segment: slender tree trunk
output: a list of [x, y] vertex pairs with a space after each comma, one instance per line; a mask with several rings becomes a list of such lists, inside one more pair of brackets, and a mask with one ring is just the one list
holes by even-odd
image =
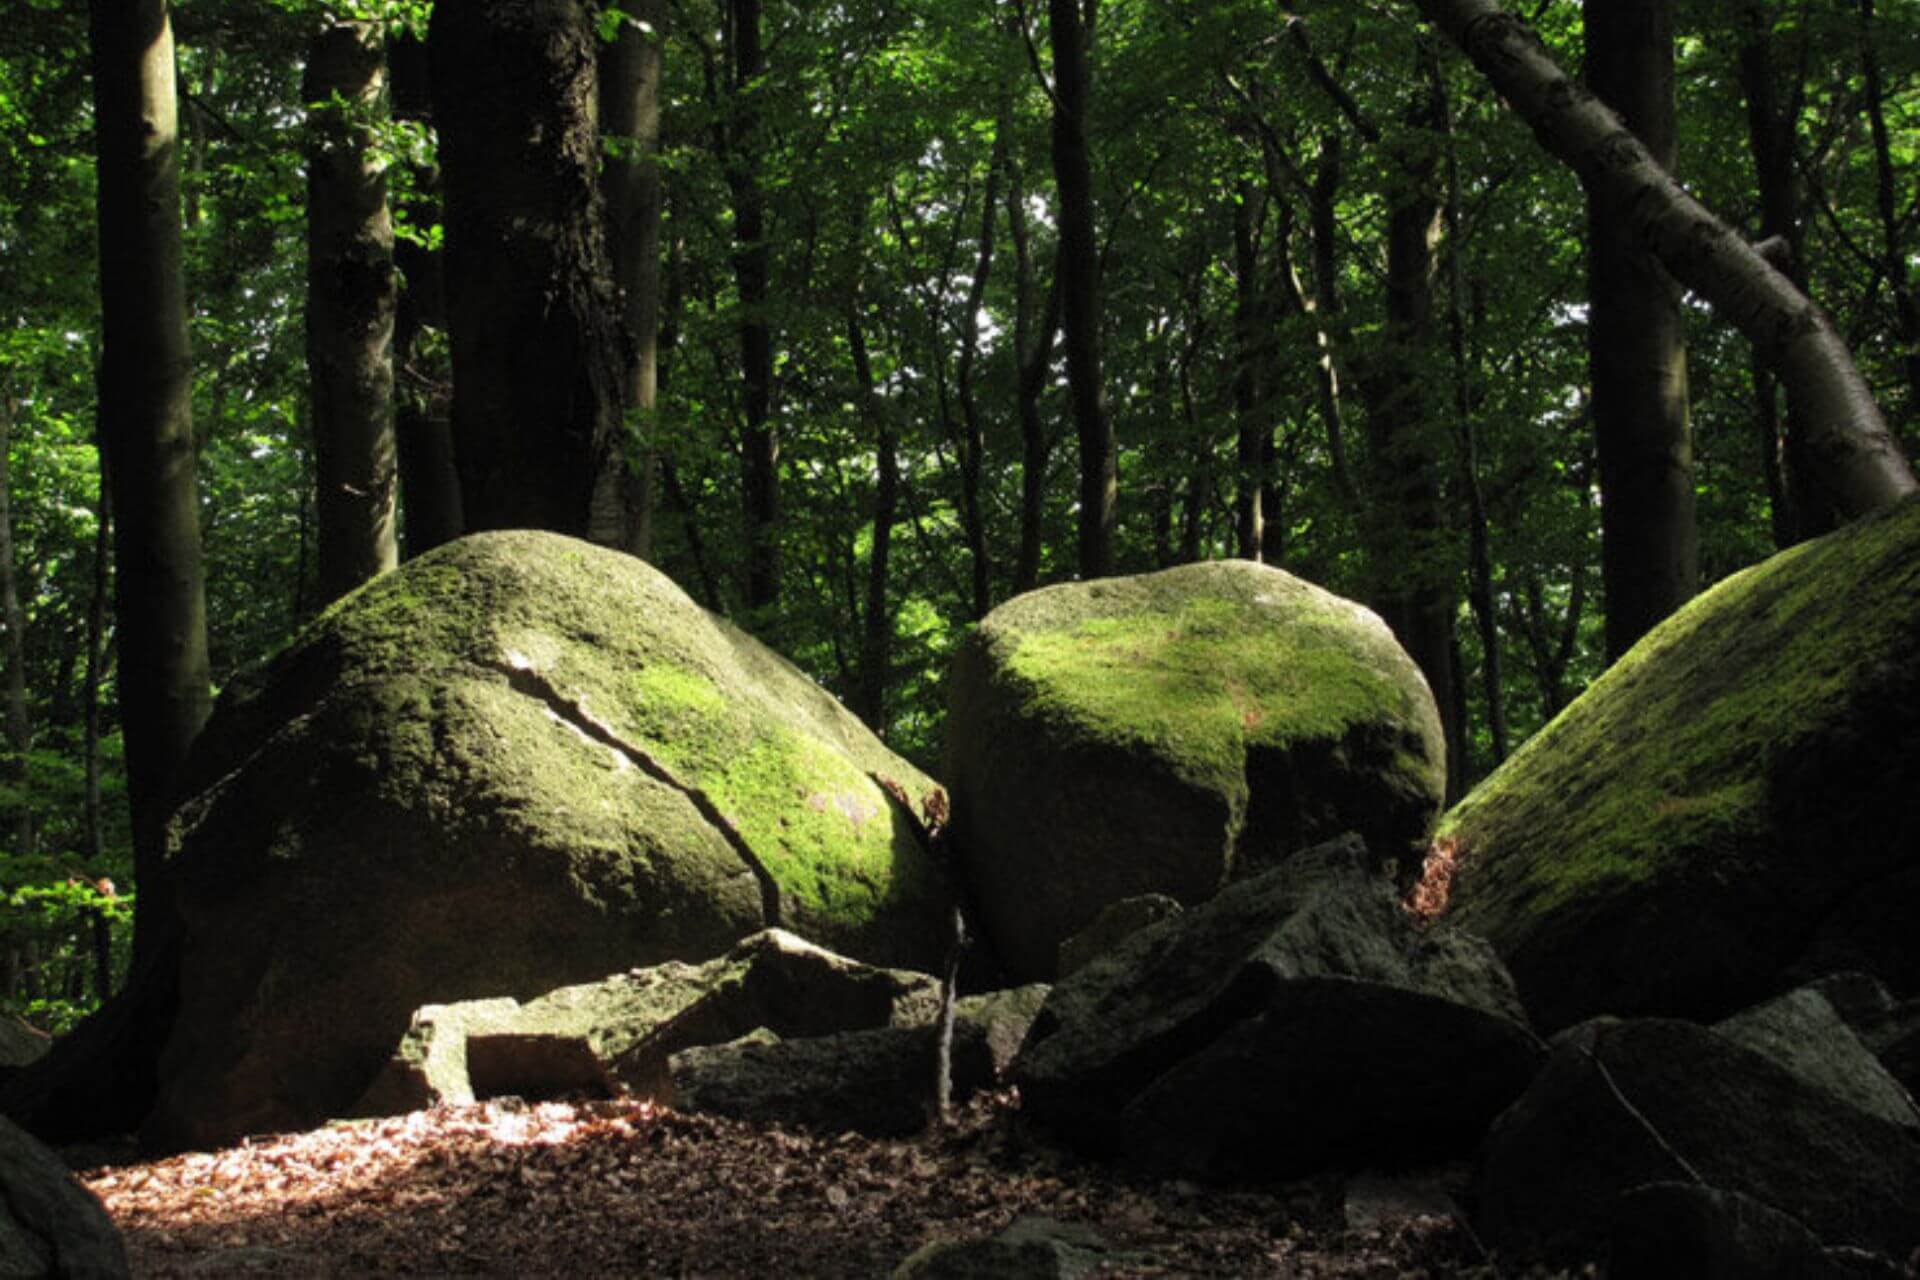
[[[112, 512], [109, 486], [103, 481], [100, 490], [85, 641], [83, 756], [84, 781], [83, 818], [86, 864], [94, 874], [104, 873], [106, 851], [101, 780], [101, 694], [105, 676], [107, 603], [111, 583], [110, 570]], [[112, 993], [111, 934], [104, 913], [93, 920], [97, 996], [103, 1004]]]
[[1861, 53], [1864, 78], [1862, 109], [1867, 116], [1874, 152], [1876, 183], [1876, 207], [1882, 232], [1882, 272], [1895, 309], [1897, 335], [1902, 353], [1901, 365], [1908, 385], [1907, 417], [1920, 414], [1920, 310], [1906, 246], [1906, 232], [1912, 221], [1911, 207], [1905, 215], [1899, 208], [1898, 182], [1901, 171], [1894, 158], [1878, 44], [1882, 34], [1876, 26], [1874, 0], [1859, 0]]
[[1059, 197], [1059, 271], [1069, 393], [1080, 452], [1079, 572], [1083, 580], [1107, 576], [1114, 572], [1113, 542], [1117, 493], [1117, 451], [1106, 402], [1101, 362], [1099, 253], [1096, 235], [1088, 132], [1094, 0], [1049, 0], [1049, 34], [1054, 68], [1052, 138], [1052, 157]]
[[26, 861], [35, 853], [36, 834], [31, 795], [27, 786], [27, 757], [32, 744], [26, 685], [25, 618], [17, 588], [11, 504], [11, 478], [10, 453], [15, 421], [13, 390], [6, 370], [0, 367], [0, 623], [5, 629], [7, 759], [0, 775], [17, 789], [20, 804], [14, 818], [12, 853]]
[[1259, 194], [1251, 181], [1241, 180], [1235, 193], [1233, 210], [1235, 294], [1235, 365], [1233, 388], [1236, 423], [1236, 546], [1238, 557], [1258, 562], [1263, 557], [1264, 523], [1262, 471], [1271, 447], [1271, 433], [1259, 406], [1262, 314], [1255, 204]]
[[[1761, 240], [1775, 240], [1786, 248], [1786, 272], [1800, 290], [1806, 288], [1804, 233], [1795, 161], [1793, 120], [1779, 105], [1772, 56], [1772, 5], [1765, 0], [1742, 0], [1738, 17], [1741, 30], [1738, 60], [1739, 76], [1746, 100], [1749, 134], [1761, 202]], [[1752, 362], [1755, 397], [1755, 422], [1769, 504], [1771, 528], [1776, 547], [1785, 548], [1804, 538], [1786, 481], [1782, 460], [1787, 443], [1800, 434], [1780, 418], [1778, 381], [1774, 371], [1756, 349]]]
[[597, 39], [587, 0], [492, 0], [488, 3], [436, 5], [428, 39], [446, 204], [446, 287], [454, 370], [453, 421], [465, 519], [470, 529], [543, 528], [586, 537], [594, 492], [621, 419], [621, 373], [625, 362], [598, 186], [600, 147], [596, 123]]
[[[1608, 656], [1617, 661], [1639, 638], [1696, 593], [1698, 576], [1684, 331], [1678, 291], [1655, 255], [1643, 248], [1619, 192], [1600, 187], [1589, 191], [1589, 340], [1593, 417], [1600, 471], [1603, 583]], [[1584, 0], [1588, 87], [1634, 131], [1655, 163], [1671, 173], [1675, 157], [1672, 0]]]
[[1747, 335], [1780, 372], [1794, 403], [1806, 409], [1805, 462], [1820, 496], [1848, 519], [1878, 509], [1920, 488], [1839, 334], [1827, 316], [1762, 255], [1684, 191], [1605, 105], [1573, 84], [1527, 27], [1491, 0], [1413, 0], [1415, 6], [1462, 47], [1498, 92], [1526, 120], [1546, 147], [1575, 170], [1590, 191], [1604, 191], [1612, 206], [1626, 210], [1638, 239], [1651, 246], [1671, 274]]
[[1022, 472], [1020, 538], [1013, 587], [1015, 596], [1038, 587], [1043, 548], [1046, 475], [1051, 449], [1040, 407], [1052, 365], [1061, 309], [1058, 272], [1040, 300], [1020, 172], [1017, 164], [1011, 169], [1007, 205], [1010, 237], [1016, 252], [1016, 295], [1014, 349], [1017, 362], [1017, 400], [1022, 443]]
[[661, 255], [662, 186], [659, 167], [660, 95], [667, 10], [664, 0], [637, 0], [613, 41], [600, 52], [600, 113], [602, 130], [618, 144], [602, 170], [601, 185], [606, 197], [610, 247], [626, 326], [633, 343], [625, 372], [626, 429], [613, 456], [613, 474], [618, 477], [621, 543], [631, 554], [650, 558], [658, 473], [653, 441], [658, 393], [658, 336], [662, 286]]
[[318, 595], [323, 605], [397, 565], [397, 468], [394, 429], [393, 332], [397, 290], [394, 269], [394, 239], [383, 164], [376, 159], [371, 118], [382, 102], [385, 59], [378, 26], [368, 21], [327, 25], [310, 45], [302, 92], [309, 109], [307, 357], [311, 380], [318, 537]]
[[869, 727], [884, 737], [888, 689], [892, 664], [893, 616], [887, 602], [892, 530], [898, 519], [900, 481], [897, 437], [888, 408], [878, 399], [858, 303], [848, 311], [847, 333], [863, 414], [872, 422], [876, 437], [876, 484], [872, 534], [859, 663], [859, 678], [854, 711]]
[[992, 569], [982, 491], [986, 442], [986, 433], [975, 390], [981, 314], [994, 261], [996, 221], [999, 215], [999, 190], [1001, 174], [1008, 161], [1011, 109], [1009, 104], [997, 126], [985, 186], [975, 262], [961, 323], [961, 346], [956, 373], [956, 389], [965, 429], [961, 445], [962, 515], [969, 547], [973, 619], [983, 619], [992, 606]]
[[[395, 245], [395, 262], [406, 283], [397, 301], [393, 346], [396, 377], [395, 432], [401, 489], [404, 501], [403, 552], [409, 559], [459, 536], [466, 530], [452, 432], [449, 373], [443, 355], [436, 358], [419, 339], [426, 328], [447, 329], [443, 251], [413, 239], [398, 238]], [[423, 41], [402, 33], [390, 40], [387, 48], [392, 113], [397, 120], [432, 121], [430, 54]], [[414, 195], [400, 210], [412, 227], [425, 228], [441, 221], [441, 178], [438, 166], [413, 166], [409, 186]]]
[[133, 827], [137, 887], [135, 961], [167, 943], [178, 931], [176, 909], [165, 873], [165, 832], [175, 777], [210, 708], [210, 683], [191, 414], [191, 367], [182, 266], [173, 44], [166, 0], [94, 0], [90, 7], [97, 140], [103, 347], [99, 378], [100, 438], [115, 514], [119, 689]]
[[756, 170], [762, 143], [755, 82], [765, 74], [760, 0], [728, 0], [727, 50], [731, 67], [726, 150], [722, 158], [734, 213], [734, 269], [740, 313], [739, 336], [743, 382], [743, 488], [748, 549], [747, 604], [751, 610], [776, 604], [780, 593], [778, 434], [772, 421], [773, 347], [769, 312], [771, 259], [765, 222], [765, 201]]

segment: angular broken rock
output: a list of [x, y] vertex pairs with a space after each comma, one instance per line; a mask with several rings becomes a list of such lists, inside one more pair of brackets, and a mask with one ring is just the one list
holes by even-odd
[[123, 1277], [130, 1273], [118, 1231], [97, 1199], [75, 1180], [56, 1155], [11, 1122], [0, 1117], [0, 1276]]
[[1132, 1260], [1114, 1252], [1109, 1244], [1092, 1229], [1078, 1224], [1064, 1224], [1047, 1218], [1028, 1215], [1015, 1220], [1009, 1227], [991, 1238], [931, 1243], [912, 1254], [893, 1271], [893, 1280], [1074, 1280], [1104, 1265]]
[[1029, 1113], [1085, 1150], [1126, 1157], [1148, 1168], [1210, 1178], [1286, 1178], [1324, 1169], [1404, 1164], [1465, 1154], [1495, 1115], [1525, 1088], [1544, 1051], [1525, 1023], [1506, 971], [1482, 942], [1445, 928], [1418, 930], [1358, 838], [1349, 836], [1296, 856], [1274, 871], [1237, 884], [1181, 918], [1148, 927], [1055, 987], [1011, 1073]]
[[394, 1114], [440, 1103], [503, 1095], [550, 1097], [573, 1093], [661, 1097], [668, 1091], [668, 1058], [684, 1048], [724, 1043], [764, 1026], [782, 1037], [808, 1037], [860, 1029], [931, 1022], [938, 1010], [939, 985], [928, 975], [859, 964], [775, 928], [750, 936], [720, 958], [698, 965], [673, 962], [547, 993], [524, 1004], [506, 997], [421, 1007], [394, 1054], [354, 1109], [356, 1115]]
[[1548, 1063], [1522, 1098], [1498, 1119], [1481, 1150], [1473, 1197], [1475, 1226], [1486, 1245], [1512, 1258], [1580, 1262], [1603, 1251], [1621, 1195], [1645, 1184], [1678, 1180], [1740, 1194], [1796, 1218], [1829, 1245], [1855, 1247], [1903, 1258], [1920, 1242], [1920, 1145], [1909, 1130], [1849, 1105], [1772, 1059], [1712, 1030], [1685, 1021], [1595, 1019], [1556, 1035]]
[[1061, 942], [1059, 949], [1058, 974], [1063, 977], [1070, 975], [1142, 928], [1180, 914], [1184, 909], [1177, 900], [1162, 894], [1147, 894], [1107, 904], [1086, 928]]
[[1843, 1018], [1824, 989], [1818, 984], [1799, 988], [1718, 1023], [1713, 1029], [1768, 1057], [1812, 1085], [1865, 1112], [1906, 1128], [1920, 1130], [1920, 1113], [1905, 1090]]

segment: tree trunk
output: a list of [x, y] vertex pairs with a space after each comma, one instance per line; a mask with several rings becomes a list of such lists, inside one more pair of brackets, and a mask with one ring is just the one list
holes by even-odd
[[891, 674], [893, 622], [887, 599], [892, 529], [898, 518], [900, 480], [897, 436], [887, 408], [877, 396], [864, 332], [857, 303], [848, 313], [847, 332], [862, 414], [872, 422], [876, 435], [876, 482], [872, 536], [859, 662], [859, 679], [853, 711], [875, 732], [885, 737], [886, 696]]
[[731, 72], [725, 152], [722, 159], [734, 213], [734, 271], [740, 312], [739, 336], [743, 382], [743, 489], [748, 550], [747, 606], [760, 610], [777, 603], [780, 591], [778, 434], [772, 421], [773, 347], [769, 312], [771, 261], [765, 223], [765, 199], [756, 173], [761, 143], [755, 81], [765, 74], [760, 0], [728, 0], [727, 49]]
[[[1678, 291], [1654, 255], [1641, 246], [1621, 191], [1599, 187], [1589, 190], [1589, 351], [1594, 425], [1601, 487], [1602, 572], [1608, 657], [1617, 661], [1639, 638], [1696, 593], [1698, 576], [1684, 331]], [[1654, 163], [1671, 173], [1675, 156], [1672, 0], [1584, 0], [1588, 87], [1638, 136]]]
[[100, 441], [115, 514], [119, 692], [133, 828], [137, 890], [134, 946], [137, 963], [165, 947], [179, 928], [165, 873], [165, 831], [174, 779], [210, 708], [210, 683], [191, 409], [191, 367], [182, 266], [173, 45], [166, 0], [94, 0], [90, 6], [97, 147], [103, 349], [98, 381]]
[[1682, 189], [1610, 110], [1567, 78], [1527, 26], [1489, 0], [1415, 0], [1417, 8], [1461, 46], [1498, 92], [1525, 118], [1545, 146], [1576, 171], [1587, 190], [1604, 192], [1611, 205], [1629, 211], [1636, 238], [1651, 246], [1675, 279], [1698, 294], [1753, 341], [1778, 369], [1795, 404], [1806, 408], [1806, 465], [1820, 496], [1848, 519], [1885, 506], [1920, 488], [1842, 340], [1826, 315], [1759, 253]]
[[1900, 210], [1897, 183], [1900, 171], [1895, 162], [1885, 106], [1886, 97], [1877, 42], [1881, 34], [1876, 28], [1874, 0], [1859, 0], [1861, 53], [1864, 79], [1862, 109], [1867, 116], [1875, 161], [1876, 206], [1882, 233], [1882, 273], [1892, 298], [1908, 396], [1907, 411], [1909, 419], [1920, 413], [1920, 300], [1917, 296], [1905, 242], [1907, 228], [1912, 225], [1912, 205], [1905, 214]]
[[658, 469], [653, 442], [658, 394], [658, 336], [662, 289], [661, 252], [662, 186], [659, 167], [661, 78], [667, 7], [663, 0], [636, 0], [615, 39], [600, 52], [600, 113], [602, 130], [617, 144], [606, 160], [600, 179], [607, 205], [608, 233], [622, 313], [632, 343], [625, 371], [626, 429], [613, 453], [612, 472], [618, 479], [621, 545], [643, 560], [651, 555]]
[[1405, 138], [1392, 144], [1388, 175], [1386, 319], [1383, 347], [1362, 379], [1367, 411], [1367, 505], [1364, 516], [1377, 608], [1427, 680], [1447, 734], [1449, 798], [1461, 791], [1465, 733], [1455, 714], [1453, 647], [1458, 578], [1440, 488], [1447, 431], [1427, 373], [1439, 356], [1432, 314], [1443, 210], [1438, 181], [1439, 155], [1433, 139], [1446, 118], [1443, 90], [1429, 50], [1418, 55], [1422, 84], [1408, 105]]
[[991, 563], [982, 490], [986, 442], [985, 428], [975, 392], [981, 314], [994, 260], [995, 226], [999, 213], [999, 186], [1003, 168], [1008, 162], [1012, 111], [1009, 103], [997, 125], [985, 185], [975, 263], [961, 320], [960, 349], [955, 381], [965, 429], [961, 443], [962, 515], [969, 549], [972, 616], [977, 622], [992, 608]]
[[1010, 172], [1007, 206], [1010, 235], [1016, 254], [1016, 302], [1014, 326], [1014, 352], [1017, 362], [1017, 401], [1022, 443], [1022, 475], [1020, 537], [1012, 593], [1019, 595], [1038, 587], [1043, 548], [1046, 475], [1051, 447], [1039, 407], [1052, 366], [1060, 315], [1059, 276], [1057, 270], [1041, 302], [1037, 285], [1020, 170], [1016, 160]]
[[431, 73], [446, 198], [446, 288], [454, 371], [453, 426], [464, 513], [469, 529], [542, 528], [586, 537], [593, 495], [621, 419], [621, 374], [624, 358], [598, 187], [600, 151], [596, 122], [597, 36], [587, 0], [494, 0], [486, 4], [438, 4], [430, 26]]
[[374, 156], [371, 117], [380, 105], [384, 79], [384, 52], [378, 26], [367, 21], [329, 24], [311, 43], [302, 90], [309, 112], [307, 357], [311, 380], [318, 537], [318, 594], [322, 606], [398, 564], [393, 339], [396, 298], [393, 232], [383, 165]]
[[1113, 544], [1117, 490], [1116, 446], [1106, 404], [1101, 363], [1099, 273], [1087, 121], [1091, 86], [1092, 0], [1049, 0], [1049, 34], [1053, 63], [1052, 157], [1059, 197], [1059, 273], [1069, 394], [1080, 451], [1079, 524], [1079, 572], [1082, 580], [1108, 576], [1114, 571]]
[[[1788, 277], [1803, 291], [1806, 287], [1804, 236], [1794, 152], [1793, 120], [1779, 105], [1772, 56], [1772, 6], [1764, 0], [1743, 0], [1738, 17], [1741, 29], [1738, 62], [1739, 76], [1746, 101], [1749, 133], [1761, 203], [1761, 239], [1776, 240], [1786, 248]], [[1775, 546], [1783, 549], [1804, 538], [1787, 485], [1781, 459], [1788, 440], [1798, 438], [1791, 423], [1782, 424], [1779, 409], [1779, 389], [1774, 371], [1756, 351], [1753, 360], [1756, 426]]]
[[15, 787], [18, 797], [11, 853], [25, 861], [35, 853], [36, 836], [31, 794], [27, 786], [27, 758], [32, 739], [26, 690], [25, 613], [21, 606], [16, 579], [12, 513], [10, 452], [15, 422], [13, 393], [7, 369], [0, 368], [0, 624], [5, 627], [6, 699], [6, 737], [8, 757], [0, 776]]
[[[101, 781], [101, 696], [107, 656], [105, 651], [107, 598], [111, 586], [110, 571], [112, 512], [109, 487], [103, 480], [99, 498], [92, 570], [92, 588], [88, 606], [85, 639], [83, 758], [84, 780], [83, 803], [84, 852], [89, 872], [98, 876], [105, 872], [104, 814]], [[93, 921], [97, 997], [103, 1005], [112, 994], [111, 933], [104, 913], [99, 913]]]
[[[444, 252], [412, 238], [396, 239], [395, 262], [406, 283], [397, 302], [394, 338], [396, 385], [395, 430], [403, 509], [403, 553], [408, 559], [462, 535], [465, 527], [450, 415], [450, 380], [443, 356], [437, 359], [417, 340], [428, 327], [446, 330]], [[397, 120], [432, 121], [430, 58], [425, 42], [401, 33], [388, 42], [392, 113]], [[411, 175], [412, 199], [402, 205], [401, 213], [412, 227], [426, 228], [441, 220], [440, 173], [437, 166], [414, 166]]]
[[1239, 558], [1262, 561], [1264, 540], [1263, 471], [1271, 447], [1271, 434], [1259, 406], [1262, 313], [1255, 211], [1257, 190], [1251, 181], [1241, 180], [1234, 198], [1235, 363], [1233, 389], [1236, 423], [1236, 548]]

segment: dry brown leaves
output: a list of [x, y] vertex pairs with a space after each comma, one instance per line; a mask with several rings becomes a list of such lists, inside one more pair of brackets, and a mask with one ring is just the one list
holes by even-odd
[[1304, 1184], [1249, 1192], [1133, 1180], [1062, 1155], [1025, 1134], [1010, 1097], [977, 1100], [955, 1127], [907, 1142], [820, 1136], [619, 1102], [521, 1104], [505, 1100], [253, 1140], [236, 1148], [84, 1173], [125, 1235], [136, 1275], [393, 1275], [420, 1274], [751, 1276], [882, 1276], [927, 1241], [990, 1235], [1024, 1213], [1089, 1224], [1133, 1260], [1106, 1274], [1144, 1276], [1397, 1276], [1456, 1273], [1471, 1266], [1471, 1243], [1439, 1219], [1408, 1219], [1361, 1235], [1338, 1230], [1337, 1186]]

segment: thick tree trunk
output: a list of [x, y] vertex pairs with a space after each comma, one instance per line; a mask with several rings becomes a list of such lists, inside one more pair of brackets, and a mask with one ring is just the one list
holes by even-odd
[[1059, 197], [1059, 273], [1069, 394], [1080, 453], [1079, 520], [1079, 573], [1083, 580], [1107, 576], [1114, 572], [1113, 544], [1117, 490], [1116, 445], [1106, 403], [1101, 357], [1099, 270], [1087, 121], [1091, 87], [1092, 0], [1049, 0], [1049, 34], [1053, 64], [1052, 157]]
[[[1696, 592], [1698, 576], [1684, 328], [1678, 291], [1655, 255], [1642, 248], [1622, 191], [1598, 186], [1588, 191], [1589, 347], [1593, 413], [1601, 486], [1602, 562], [1607, 651], [1613, 661]], [[1672, 0], [1584, 0], [1588, 87], [1637, 135], [1654, 162], [1671, 173], [1675, 157]]]
[[465, 519], [469, 529], [543, 528], [581, 536], [588, 534], [592, 496], [621, 419], [621, 375], [625, 360], [598, 190], [600, 150], [596, 120], [597, 36], [587, 0], [492, 0], [488, 3], [436, 5], [428, 39], [446, 204], [446, 288], [454, 371], [453, 424]]
[[727, 48], [731, 76], [725, 153], [722, 158], [734, 213], [734, 268], [739, 307], [739, 336], [743, 382], [743, 489], [748, 550], [747, 603], [751, 610], [776, 604], [780, 593], [779, 496], [779, 438], [772, 419], [773, 345], [769, 312], [771, 260], [765, 222], [765, 198], [756, 172], [761, 144], [755, 81], [765, 74], [760, 0], [728, 0]]
[[1884, 506], [1920, 488], [1839, 334], [1824, 313], [1758, 252], [1684, 191], [1610, 110], [1567, 78], [1526, 25], [1488, 0], [1416, 0], [1416, 7], [1460, 45], [1497, 90], [1532, 127], [1544, 146], [1575, 170], [1590, 191], [1602, 191], [1614, 206], [1629, 211], [1634, 234], [1653, 249], [1671, 274], [1750, 338], [1778, 369], [1796, 406], [1805, 406], [1805, 463], [1821, 497], [1848, 519]]
[[381, 104], [385, 56], [377, 25], [367, 22], [329, 24], [311, 43], [302, 89], [309, 112], [307, 357], [311, 381], [318, 537], [318, 591], [322, 605], [398, 565], [393, 339], [397, 287], [394, 269], [394, 237], [383, 165], [374, 157], [371, 117]]
[[602, 131], [617, 143], [600, 176], [607, 205], [608, 234], [622, 313], [632, 343], [625, 371], [626, 424], [613, 455], [612, 472], [617, 478], [621, 546], [642, 559], [650, 557], [658, 474], [653, 441], [658, 392], [658, 336], [662, 289], [661, 256], [662, 187], [659, 164], [661, 83], [667, 7], [663, 0], [637, 0], [613, 41], [600, 52], [600, 114]]
[[136, 863], [135, 963], [169, 944], [179, 928], [165, 870], [165, 835], [174, 779], [211, 706], [191, 408], [191, 367], [182, 266], [173, 44], [166, 0], [94, 0], [90, 7], [97, 146], [103, 348], [99, 377], [99, 434], [115, 511], [119, 687]]
[[[444, 252], [413, 239], [400, 237], [395, 243], [395, 262], [406, 283], [398, 298], [393, 342], [396, 383], [395, 431], [403, 507], [403, 556], [411, 558], [460, 536], [465, 529], [450, 412], [450, 377], [444, 361], [418, 340], [427, 327], [445, 330]], [[396, 35], [387, 46], [392, 113], [396, 119], [432, 122], [431, 79], [427, 45], [410, 35]], [[441, 220], [440, 173], [436, 166], [414, 166], [411, 175], [412, 198], [400, 207], [411, 226], [424, 229]]]
[[1461, 793], [1465, 732], [1455, 713], [1453, 649], [1458, 584], [1441, 489], [1448, 431], [1427, 373], [1438, 355], [1433, 309], [1443, 211], [1434, 138], [1446, 117], [1443, 91], [1427, 50], [1419, 54], [1423, 83], [1408, 106], [1405, 139], [1394, 144], [1389, 170], [1385, 341], [1362, 382], [1367, 410], [1367, 505], [1363, 519], [1375, 585], [1376, 607], [1428, 681], [1447, 733], [1449, 798]]

